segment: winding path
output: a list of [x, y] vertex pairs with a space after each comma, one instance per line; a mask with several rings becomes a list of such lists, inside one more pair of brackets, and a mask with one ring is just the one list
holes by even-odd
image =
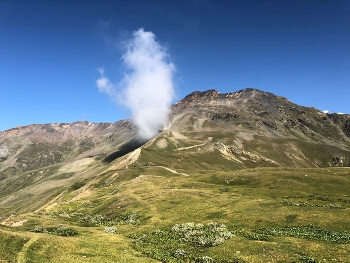
[[40, 238], [36, 235], [33, 235], [31, 239], [26, 243], [24, 245], [19, 253], [18, 252], [17, 259], [17, 263], [26, 263], [25, 255], [30, 246], [38, 240]]
[[205, 145], [208, 143], [201, 143], [203, 144], [194, 145], [186, 147], [177, 148], [178, 151], [183, 150], [189, 149], [197, 147], [200, 147]]
[[166, 167], [162, 166], [157, 166], [155, 167], [159, 167], [169, 171], [175, 174], [176, 174], [187, 176], [191, 176], [185, 173], [180, 173], [176, 171]]

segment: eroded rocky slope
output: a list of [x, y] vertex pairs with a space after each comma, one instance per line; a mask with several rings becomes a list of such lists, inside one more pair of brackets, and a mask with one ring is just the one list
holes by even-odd
[[171, 118], [168, 130], [173, 131], [189, 132], [198, 137], [201, 133], [214, 134], [218, 139], [213, 141], [213, 146], [230, 154], [233, 159], [244, 161], [268, 160], [264, 165], [278, 164], [279, 166], [300, 167], [350, 166], [350, 136], [349, 132], [350, 114], [329, 114], [312, 107], [304, 107], [293, 103], [283, 97], [255, 89], [245, 89], [232, 93], [222, 94], [215, 90], [211, 90], [203, 92], [193, 92], [177, 103], [173, 105]]

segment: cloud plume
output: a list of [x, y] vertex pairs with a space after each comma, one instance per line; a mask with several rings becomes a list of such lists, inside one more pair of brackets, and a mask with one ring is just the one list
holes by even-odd
[[96, 82], [99, 91], [107, 94], [117, 101], [131, 110], [131, 119], [138, 129], [139, 135], [142, 139], [149, 139], [155, 136], [162, 127], [166, 126], [171, 102], [174, 96], [174, 90], [173, 77], [175, 70], [175, 65], [169, 60], [169, 56], [165, 47], [158, 43], [154, 34], [140, 29], [133, 33], [133, 38], [125, 43], [126, 51], [122, 57], [124, 63], [128, 70], [123, 79], [116, 85], [110, 82], [103, 69], [99, 70], [101, 76]]

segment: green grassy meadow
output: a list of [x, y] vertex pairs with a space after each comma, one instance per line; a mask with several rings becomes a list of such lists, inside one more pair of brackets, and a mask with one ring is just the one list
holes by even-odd
[[[198, 169], [170, 171], [161, 166], [137, 166], [111, 171], [100, 176], [99, 181], [89, 187], [89, 194], [75, 199], [78, 190], [70, 189], [60, 202], [36, 213], [28, 213], [14, 216], [12, 221], [29, 220], [19, 227], [0, 226], [0, 262], [162, 262], [350, 262], [350, 196], [349, 192], [350, 178], [350, 168], [259, 168], [225, 171]], [[61, 236], [45, 232], [41, 233], [31, 232], [38, 226], [45, 228], [56, 228], [61, 225], [76, 230], [78, 234], [71, 236]], [[229, 236], [226, 240], [219, 232], [210, 232], [206, 227], [210, 223], [223, 224]], [[174, 227], [187, 223], [188, 228], [180, 232], [174, 232]], [[112, 178], [115, 173], [123, 175], [117, 180]]]
[[[307, 142], [292, 138], [263, 138], [235, 132], [190, 132], [181, 134], [166, 132], [144, 146], [136, 157], [132, 153], [106, 163], [103, 156], [90, 163], [75, 168], [71, 165], [62, 170], [62, 166], [55, 164], [29, 171], [20, 171], [15, 174], [7, 173], [1, 188], [0, 196], [2, 202], [0, 217], [0, 262], [36, 263], [53, 262], [181, 262], [209, 263], [260, 262], [314, 263], [319, 262], [350, 262], [350, 167], [334, 167], [333, 156], [347, 156], [346, 150], [313, 142]], [[297, 168], [301, 167], [315, 167], [315, 163], [321, 168]]]

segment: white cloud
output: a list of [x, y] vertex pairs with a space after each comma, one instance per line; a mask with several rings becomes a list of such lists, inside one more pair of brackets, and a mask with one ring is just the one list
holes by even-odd
[[117, 94], [116, 90], [115, 85], [111, 83], [107, 77], [106, 77], [104, 72], [104, 68], [99, 68], [98, 71], [100, 73], [100, 77], [96, 82], [98, 89], [101, 93], [104, 93], [115, 99], [117, 98]]
[[138, 128], [141, 139], [149, 139], [155, 136], [162, 127], [166, 126], [171, 102], [174, 96], [174, 90], [173, 77], [175, 70], [175, 65], [169, 61], [169, 56], [166, 49], [156, 41], [155, 36], [152, 32], [148, 32], [143, 29], [139, 29], [133, 33], [133, 38], [126, 42], [126, 51], [122, 58], [123, 62], [130, 71], [117, 85], [112, 84], [105, 75], [103, 68], [99, 69], [101, 77], [96, 82], [99, 91], [107, 94], [130, 109], [132, 113], [132, 120]]
[[329, 110], [324, 110], [323, 113], [329, 113]]

